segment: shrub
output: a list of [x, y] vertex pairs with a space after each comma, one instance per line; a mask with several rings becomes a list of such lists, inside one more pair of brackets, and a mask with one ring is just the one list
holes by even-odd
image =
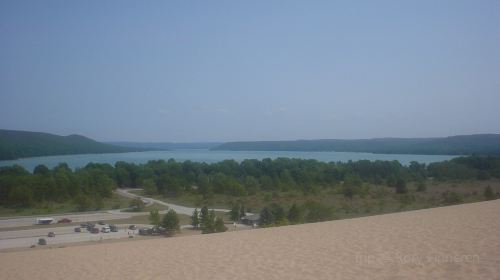
[[218, 216], [215, 220], [215, 232], [224, 232], [228, 229], [227, 228], [224, 224], [223, 219], [219, 217]]
[[288, 221], [292, 224], [298, 224], [303, 222], [303, 212], [301, 208], [299, 207], [294, 203], [291, 207], [288, 212], [288, 217], [287, 215]]
[[442, 194], [442, 202], [449, 205], [452, 204], [457, 204], [463, 202], [463, 197], [459, 194], [455, 192], [449, 191], [447, 191]]
[[312, 201], [305, 203], [305, 207], [307, 212], [305, 219], [308, 222], [316, 222], [325, 221], [333, 219], [333, 208], [324, 205], [317, 202]]
[[419, 181], [417, 184], [417, 192], [425, 192], [427, 188], [426, 183], [423, 181]]
[[142, 211], [145, 207], [145, 206], [144, 202], [140, 199], [139, 198], [135, 198], [130, 201], [129, 207], [131, 207], [132, 211], [138, 212]]
[[491, 200], [495, 199], [495, 194], [494, 194], [492, 189], [491, 186], [487, 186], [484, 191], [484, 196], [486, 200]]

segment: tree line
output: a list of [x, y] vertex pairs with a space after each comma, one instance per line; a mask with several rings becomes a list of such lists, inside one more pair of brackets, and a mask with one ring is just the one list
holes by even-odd
[[178, 162], [172, 159], [150, 161], [144, 164], [136, 164], [119, 161], [115, 165], [90, 163], [83, 168], [73, 170], [63, 163], [51, 169], [43, 165], [37, 166], [32, 173], [17, 165], [0, 168], [0, 206], [9, 207], [30, 207], [41, 203], [74, 201], [80, 210], [98, 209], [104, 198], [111, 197], [113, 188], [122, 187], [143, 187], [146, 193], [173, 197], [188, 193], [199, 194], [206, 198], [216, 194], [222, 194], [237, 197], [255, 194], [262, 191], [278, 192], [296, 190], [306, 193], [314, 193], [323, 188], [341, 186], [343, 194], [347, 197], [352, 197], [363, 192], [363, 187], [366, 183], [394, 187], [397, 193], [406, 193], [406, 182], [415, 182], [425, 188], [422, 182], [431, 177], [437, 180], [483, 180], [491, 178], [500, 178], [500, 157], [471, 156], [455, 158], [448, 161], [426, 164], [411, 162], [407, 167], [396, 161], [370, 161], [366, 160], [343, 162], [323, 162], [311, 160], [283, 158], [256, 160], [251, 159], [240, 162], [228, 160], [210, 164], [190, 161]]

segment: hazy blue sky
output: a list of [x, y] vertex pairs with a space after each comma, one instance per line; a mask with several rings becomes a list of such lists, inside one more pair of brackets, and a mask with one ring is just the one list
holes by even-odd
[[101, 140], [172, 141], [278, 140], [285, 139], [402, 137], [420, 137], [478, 133], [500, 133], [500, 1], [475, 0], [461, 1], [235, 1], [4, 1], [0, 2], [0, 128], [41, 131], [65, 135], [75, 133]]

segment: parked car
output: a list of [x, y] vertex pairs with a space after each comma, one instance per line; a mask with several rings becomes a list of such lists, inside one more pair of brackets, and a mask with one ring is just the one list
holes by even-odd
[[58, 219], [58, 223], [71, 223], [72, 221], [73, 220], [66, 218], [64, 218], [59, 220]]
[[110, 231], [110, 227], [106, 226], [101, 228], [101, 232], [105, 233], [109, 233]]
[[91, 223], [87, 223], [87, 226], [86, 227], [88, 231], [91, 231], [95, 226], [95, 225]]
[[74, 232], [81, 232], [81, 228], [79, 227], [75, 227], [74, 230]]
[[135, 225], [130, 225], [128, 228], [131, 230], [136, 230], [137, 228], [137, 226]]
[[38, 245], [47, 245], [47, 241], [43, 238], [39, 238], [38, 241]]
[[152, 233], [152, 229], [148, 228], [143, 228], [139, 229], [139, 235], [152, 235], [153, 231]]
[[110, 227], [111, 232], [118, 232], [118, 227], [115, 225], [109, 225], [109, 229]]
[[105, 224], [104, 220], [99, 220], [98, 224], [101, 225], [105, 225]]
[[50, 237], [55, 237], [55, 233], [53, 232], [49, 232], [47, 236]]
[[90, 230], [90, 233], [94, 234], [98, 234], [100, 232], [98, 228], [94, 227]]
[[162, 227], [154, 226], [152, 229], [152, 234], [165, 234], [167, 233], [166, 229]]
[[88, 223], [83, 223], [81, 224], [80, 225], [81, 228], [86, 228], [88, 225]]

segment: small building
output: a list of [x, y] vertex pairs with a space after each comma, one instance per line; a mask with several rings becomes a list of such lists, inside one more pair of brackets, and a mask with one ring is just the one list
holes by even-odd
[[241, 223], [246, 225], [253, 226], [257, 226], [259, 223], [260, 219], [260, 215], [258, 214], [250, 214], [252, 215], [247, 215], [243, 217], [240, 219]]

